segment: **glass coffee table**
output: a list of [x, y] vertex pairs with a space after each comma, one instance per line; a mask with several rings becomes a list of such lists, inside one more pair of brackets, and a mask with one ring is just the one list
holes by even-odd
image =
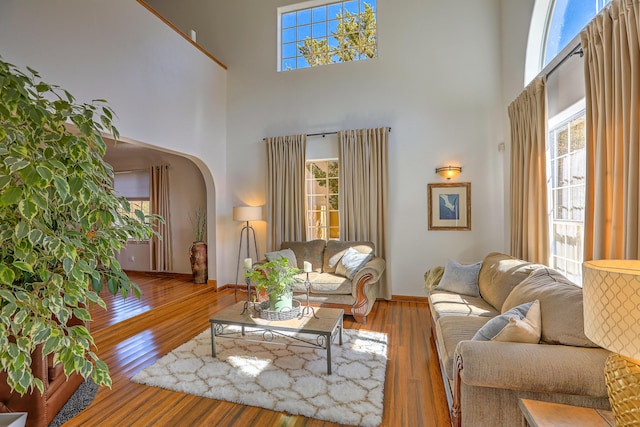
[[[216, 338], [225, 338], [240, 339], [257, 342], [267, 342], [276, 345], [284, 345], [272, 339], [277, 335], [282, 335], [294, 339], [298, 346], [326, 349], [327, 361], [327, 374], [331, 374], [331, 344], [337, 335], [339, 344], [342, 345], [343, 316], [345, 310], [329, 308], [315, 308], [315, 315], [297, 317], [287, 320], [266, 320], [261, 318], [257, 308], [253, 308], [253, 303], [249, 303], [251, 309], [245, 310], [247, 302], [239, 302], [218, 312], [210, 319], [212, 344], [212, 356], [216, 358]], [[226, 331], [227, 326], [240, 326], [240, 330]], [[298, 334], [311, 335], [309, 339], [299, 336]], [[296, 333], [293, 336], [285, 333]], [[261, 336], [262, 339], [255, 339]]]

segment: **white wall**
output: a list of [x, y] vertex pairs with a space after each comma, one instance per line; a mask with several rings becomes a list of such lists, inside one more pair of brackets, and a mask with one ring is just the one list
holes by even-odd
[[[191, 45], [134, 0], [3, 0], [0, 4], [0, 54], [6, 60], [22, 67], [28, 65], [39, 71], [45, 81], [62, 86], [83, 102], [98, 98], [106, 98], [117, 114], [116, 124], [122, 135], [128, 139], [184, 153], [195, 162], [202, 172], [207, 190], [208, 224], [217, 224], [217, 209], [227, 210], [226, 147], [226, 100], [227, 72]], [[225, 253], [224, 241], [218, 242], [215, 226], [209, 226], [208, 233], [210, 262], [209, 275], [212, 280], [217, 277], [216, 258], [221, 263], [215, 252]]]
[[[528, 27], [534, 0], [464, 0], [456, 3], [419, 0], [378, 3], [379, 59], [283, 73], [276, 73], [276, 8], [293, 2], [289, 0], [234, 1], [186, 0], [169, 6], [183, 30], [196, 29], [200, 43], [230, 68], [227, 73], [170, 30], [133, 0], [3, 0], [0, 4], [0, 55], [18, 65], [29, 65], [40, 71], [47, 81], [61, 85], [83, 100], [107, 98], [118, 114], [121, 133], [130, 139], [188, 154], [203, 172], [208, 195], [209, 229], [208, 241], [217, 263], [209, 266], [210, 278], [217, 278], [220, 284], [233, 282], [240, 225], [231, 221], [231, 207], [240, 204], [265, 204], [265, 154], [263, 136], [380, 126], [392, 126], [390, 156], [389, 275], [395, 295], [422, 295], [422, 275], [431, 265], [443, 265], [448, 257], [466, 261], [480, 260], [489, 250], [508, 250], [506, 206], [509, 135], [506, 107], [522, 89]], [[443, 181], [433, 172], [435, 167], [455, 162], [465, 169], [457, 180], [472, 182], [472, 232], [427, 231], [427, 183]], [[261, 253], [266, 249], [266, 224], [256, 223]], [[507, 152], [498, 152], [500, 142], [506, 142]], [[167, 0], [155, 0], [150, 3], [159, 8]]]
[[[151, 0], [151, 4], [186, 32], [196, 29], [199, 43], [209, 49], [229, 67], [227, 115], [227, 158], [230, 204], [265, 204], [265, 149], [261, 138], [268, 136], [384, 126], [392, 127], [390, 143], [390, 184], [388, 274], [395, 295], [423, 295], [423, 274], [431, 266], [445, 264], [448, 257], [467, 262], [480, 260], [490, 250], [504, 250], [503, 155], [497, 145], [504, 141], [501, 87], [500, 38], [500, 9], [498, 0], [466, 0], [455, 2], [412, 0], [378, 2], [379, 59], [281, 73], [276, 72], [276, 8], [294, 2], [289, 0], [227, 1], [185, 0], [179, 3], [162, 0]], [[472, 182], [472, 231], [428, 231], [427, 183], [444, 181], [434, 173], [435, 167], [450, 164], [461, 164], [463, 172], [456, 181]], [[262, 222], [257, 228], [262, 253], [266, 248], [266, 225]], [[238, 233], [240, 225], [228, 222], [230, 233]]]
[[510, 240], [510, 224], [509, 220], [510, 204], [509, 194], [510, 190], [510, 125], [508, 115], [508, 107], [524, 89], [525, 73], [525, 66], [527, 51], [527, 45], [531, 16], [536, 0], [501, 0], [501, 17], [500, 21], [501, 31], [501, 73], [502, 79], [501, 90], [502, 96], [500, 110], [500, 119], [503, 129], [505, 148], [503, 159], [504, 178], [503, 182], [504, 202], [504, 244], [505, 252], [509, 252]]

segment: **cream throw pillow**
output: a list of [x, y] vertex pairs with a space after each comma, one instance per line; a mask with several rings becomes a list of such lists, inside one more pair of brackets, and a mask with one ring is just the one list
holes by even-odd
[[473, 340], [530, 343], [539, 343], [541, 334], [541, 314], [539, 300], [534, 301], [517, 306], [501, 315], [495, 317], [488, 322], [474, 335]]

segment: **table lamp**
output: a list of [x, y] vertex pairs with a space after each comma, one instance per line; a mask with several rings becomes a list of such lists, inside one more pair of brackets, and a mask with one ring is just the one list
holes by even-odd
[[605, 363], [605, 376], [609, 399], [617, 426], [640, 426], [640, 260], [599, 260], [583, 262], [583, 286], [585, 335], [595, 343], [612, 352]]

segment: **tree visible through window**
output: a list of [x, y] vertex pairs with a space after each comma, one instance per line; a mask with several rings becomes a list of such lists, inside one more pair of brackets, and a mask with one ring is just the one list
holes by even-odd
[[323, 161], [306, 161], [306, 188], [308, 229], [307, 236], [308, 240], [321, 239], [327, 240], [339, 238], [339, 225], [338, 160], [325, 160]]
[[376, 19], [377, 11], [376, 0], [354, 0], [329, 3], [316, 0], [278, 9], [279, 21], [279, 71], [283, 71], [335, 63], [370, 59], [377, 57], [377, 26]]
[[[139, 200], [127, 199], [129, 206], [129, 211], [123, 208], [119, 209], [120, 213], [132, 218], [136, 219], [140, 222], [140, 218], [136, 211], [138, 210], [142, 212], [146, 216], [150, 215], [150, 201], [147, 199], [143, 200]], [[128, 238], [132, 241], [131, 237]]]

